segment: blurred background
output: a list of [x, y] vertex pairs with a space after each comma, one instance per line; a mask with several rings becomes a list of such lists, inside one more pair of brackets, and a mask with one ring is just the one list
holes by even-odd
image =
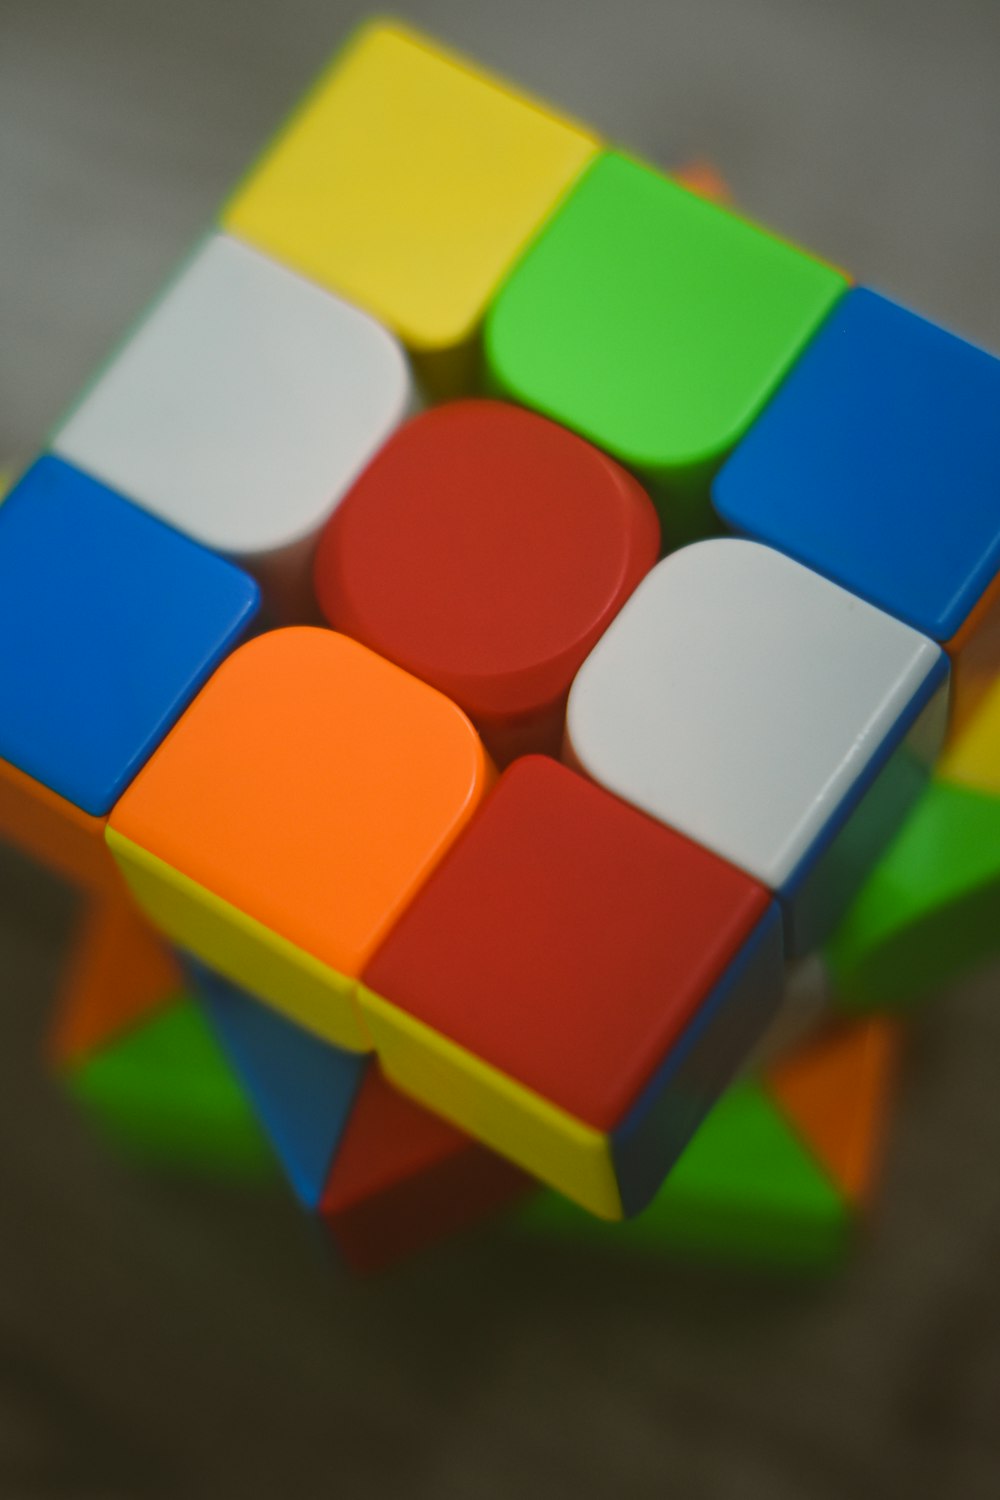
[[[303, 1217], [284, 1197], [145, 1175], [106, 1152], [38, 1064], [46, 1018], [75, 910], [72, 895], [0, 847], [0, 1497], [252, 1497], [407, 1494], [413, 1498], [659, 1496], [786, 1500], [1000, 1495], [1000, 982], [988, 974], [919, 1011], [910, 1030], [883, 1188], [869, 1239], [842, 1275], [815, 1285], [571, 1250], [486, 1229], [371, 1281], [352, 1281], [329, 1265]], [[991, 0], [659, 0], [400, 3], [393, 10], [662, 165], [709, 157], [746, 211], [966, 336], [1000, 350], [1000, 8]], [[366, 7], [327, 0], [0, 0], [0, 462], [25, 460], [201, 231], [234, 181]]]

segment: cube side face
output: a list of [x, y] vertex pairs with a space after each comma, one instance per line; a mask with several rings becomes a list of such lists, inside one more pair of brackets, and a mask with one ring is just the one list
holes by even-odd
[[121, 884], [105, 842], [106, 818], [91, 816], [5, 760], [0, 759], [0, 838], [71, 883], [89, 892], [112, 891]]
[[950, 724], [951, 734], [957, 736], [976, 720], [993, 693], [1000, 678], [1000, 570], [988, 585], [956, 634], [945, 643], [952, 666], [952, 694]]
[[[488, 367], [497, 388], [577, 431], [641, 473], [661, 483], [700, 484], [745, 431], [847, 284], [838, 273], [626, 157], [606, 154], [590, 168], [512, 274], [492, 308], [486, 332]], [[668, 540], [672, 533], [669, 507], [663, 517]], [[707, 524], [707, 489], [701, 497]]]
[[612, 1151], [625, 1217], [631, 1217], [647, 1207], [690, 1140], [780, 1006], [782, 991], [783, 934], [780, 910], [773, 902], [634, 1105], [612, 1135]]
[[0, 693], [6, 706], [0, 731], [0, 756], [91, 816], [105, 815], [200, 687], [245, 632], [258, 608], [258, 588], [246, 574], [136, 509], [123, 498], [57, 458], [39, 460], [5, 501], [0, 517], [0, 631], [20, 647], [0, 658]]
[[[497, 401], [456, 402], [418, 416], [397, 432], [337, 509], [320, 540], [315, 573], [318, 599], [329, 622], [444, 692], [467, 712], [490, 744], [516, 736], [519, 753], [559, 749], [562, 709], [575, 671], [632, 589], [657, 560], [660, 534], [655, 509], [631, 475], [581, 439], [533, 413]], [[533, 725], [543, 742], [530, 745]]]
[[49, 1036], [47, 1050], [51, 1061], [59, 1068], [87, 1056], [173, 1000], [184, 988], [180, 969], [165, 942], [136, 910], [134, 904], [119, 883], [119, 889], [89, 899], [77, 928], [60, 986], [55, 1023]]
[[207, 239], [56, 433], [52, 446], [62, 457], [208, 547], [239, 558], [262, 573], [291, 558], [296, 545], [313, 538], [357, 474], [413, 404], [414, 392], [405, 358], [392, 335], [364, 313], [224, 235]]
[[910, 711], [900, 716], [901, 737], [894, 741], [887, 737], [858, 792], [846, 799], [782, 892], [786, 913], [786, 944], [790, 957], [801, 957], [816, 950], [833, 933], [867, 879], [928, 788], [933, 765], [945, 739], [951, 688], [946, 678], [925, 703], [917, 697]]
[[974, 714], [949, 741], [940, 766], [940, 774], [943, 779], [1000, 798], [1000, 681], [996, 681], [983, 697]]
[[336, 1156], [331, 1164], [319, 1207], [322, 1215], [337, 1214], [367, 1204], [469, 1148], [470, 1139], [440, 1117], [392, 1086], [377, 1065], [366, 1071]]
[[362, 1274], [374, 1274], [488, 1220], [514, 1204], [531, 1190], [529, 1179], [505, 1159], [470, 1141], [462, 1152], [431, 1165], [414, 1177], [405, 1179], [367, 1201], [323, 1215], [322, 1221], [341, 1257], [352, 1271]]
[[240, 1081], [299, 1201], [309, 1209], [317, 1206], [371, 1060], [333, 1046], [295, 1024], [205, 967], [193, 963], [188, 969], [200, 1005], [227, 1060]]
[[[478, 738], [460, 710], [433, 690], [346, 637], [321, 629], [295, 628], [260, 636], [234, 655], [213, 678], [148, 769], [113, 810], [112, 830], [274, 935], [276, 943], [294, 946], [306, 962], [351, 977], [358, 974], [366, 958], [464, 826], [487, 790], [492, 772]], [[188, 944], [210, 964], [246, 983], [196, 944]]]
[[801, 959], [788, 961], [784, 965], [782, 996], [779, 1006], [755, 1047], [746, 1055], [738, 1076], [742, 1079], [755, 1079], [775, 1061], [784, 1057], [828, 1019], [833, 1010], [834, 996], [828, 967], [821, 952], [813, 952]]
[[495, 288], [523, 246], [595, 152], [595, 139], [413, 34], [397, 27], [378, 25], [363, 30], [326, 75], [224, 209], [223, 228], [370, 310], [417, 351], [453, 351], [471, 341]]
[[996, 954], [1000, 948], [997, 917], [1000, 894], [1000, 799], [934, 779], [870, 875], [824, 949], [840, 1008], [851, 1011], [910, 1003]]
[[771, 549], [725, 538], [696, 545], [668, 558], [647, 576], [584, 664], [570, 693], [565, 757], [612, 792], [730, 860], [794, 906], [794, 886], [852, 810], [947, 674], [943, 653], [932, 642]]
[[726, 525], [780, 549], [942, 643], [955, 636], [995, 578], [1000, 564], [1000, 456], [995, 441], [995, 413], [1000, 407], [1000, 360], [869, 290], [849, 291], [803, 354], [776, 396], [712, 485], [716, 508]]
[[319, 1207], [319, 1217], [344, 1261], [355, 1271], [369, 1273], [383, 1269], [495, 1213], [528, 1191], [529, 1181], [517, 1168], [458, 1132], [391, 1087], [374, 1068], [366, 1076], [334, 1160]]

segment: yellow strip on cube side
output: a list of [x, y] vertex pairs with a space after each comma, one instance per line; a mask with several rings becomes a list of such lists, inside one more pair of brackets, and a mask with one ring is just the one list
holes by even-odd
[[601, 1218], [618, 1220], [624, 1217], [608, 1136], [556, 1106], [360, 984], [357, 993], [364, 1019], [385, 1074], [400, 1089]]
[[357, 1003], [356, 981], [331, 968], [110, 827], [106, 831], [107, 843], [136, 901], [154, 923], [177, 944], [322, 1039], [355, 1053], [372, 1051], [372, 1041], [362, 1021]]

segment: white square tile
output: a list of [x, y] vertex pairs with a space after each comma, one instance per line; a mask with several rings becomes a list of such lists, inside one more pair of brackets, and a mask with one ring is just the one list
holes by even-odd
[[200, 248], [76, 407], [51, 444], [55, 452], [209, 547], [237, 558], [282, 596], [305, 585], [314, 537], [355, 477], [415, 402], [408, 364], [397, 341], [370, 316], [228, 236], [213, 235]]
[[929, 639], [770, 548], [736, 539], [718, 539], [686, 547], [661, 562], [645, 579], [583, 665], [570, 692], [565, 756], [605, 787], [756, 876], [783, 900], [789, 952], [802, 953], [822, 938], [915, 797], [943, 736], [947, 675], [946, 657]]

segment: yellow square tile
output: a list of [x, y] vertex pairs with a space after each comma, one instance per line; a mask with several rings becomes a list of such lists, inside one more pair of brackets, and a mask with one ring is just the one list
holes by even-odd
[[361, 30], [333, 64], [224, 209], [223, 228], [359, 304], [393, 329], [425, 364], [432, 384], [446, 388], [460, 384], [458, 369], [467, 367], [487, 304], [516, 257], [598, 149], [596, 138], [414, 33], [394, 25], [375, 23]]

